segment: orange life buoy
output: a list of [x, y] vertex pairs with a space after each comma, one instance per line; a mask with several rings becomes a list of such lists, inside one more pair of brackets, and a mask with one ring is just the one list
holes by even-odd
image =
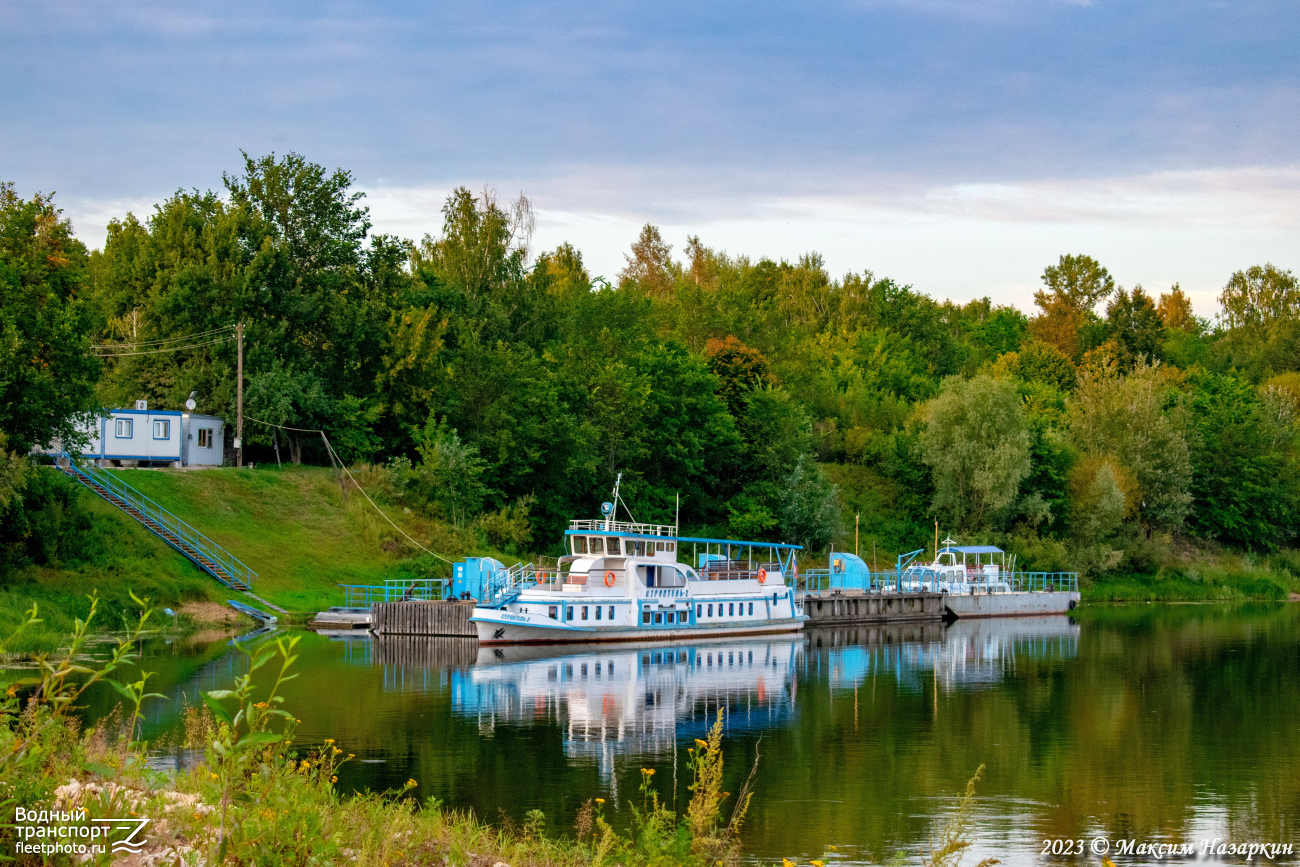
[[766, 582], [767, 574], [766, 569], [760, 569], [758, 573], [758, 579], [761, 584]]
[[536, 579], [539, 583], [544, 583], [547, 579], [547, 574], [544, 572], [536, 572]]
[[616, 577], [614, 571], [607, 571], [604, 576], [604, 582], [606, 587], [611, 587], [615, 584]]

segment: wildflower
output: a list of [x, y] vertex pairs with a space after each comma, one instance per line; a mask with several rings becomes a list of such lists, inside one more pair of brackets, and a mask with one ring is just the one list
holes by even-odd
[[601, 804], [605, 803], [605, 799], [601, 798], [596, 798], [594, 799], [596, 804]]
[[797, 867], [796, 862], [792, 861], [787, 858], [783, 858], [783, 867]]
[[416, 787], [418, 784], [416, 780], [412, 779], [408, 779], [406, 786], [408, 788]]
[[338, 778], [335, 774], [334, 776], [331, 776], [331, 783], [333, 783], [337, 782]]
[[214, 780], [218, 779], [219, 775], [216, 773], [210, 773], [210, 778]]
[[707, 747], [707, 741], [698, 738], [694, 740], [698, 747], [702, 749]]
[[825, 862], [818, 860], [814, 860], [810, 863], [815, 867], [825, 867]]
[[325, 745], [330, 745], [336, 742], [333, 738], [327, 738], [323, 741]]

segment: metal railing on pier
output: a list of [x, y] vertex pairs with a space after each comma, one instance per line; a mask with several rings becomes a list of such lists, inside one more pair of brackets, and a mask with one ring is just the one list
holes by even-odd
[[440, 601], [448, 598], [450, 593], [450, 581], [446, 579], [391, 579], [380, 585], [357, 585], [343, 584], [337, 585], [344, 590], [344, 607], [353, 608], [368, 608], [378, 603], [405, 601]]

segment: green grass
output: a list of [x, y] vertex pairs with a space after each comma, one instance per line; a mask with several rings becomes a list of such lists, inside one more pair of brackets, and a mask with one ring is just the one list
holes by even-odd
[[[220, 585], [134, 520], [93, 494], [84, 491], [80, 498], [90, 518], [90, 530], [85, 540], [85, 557], [77, 562], [55, 566], [29, 566], [18, 569], [0, 590], [0, 635], [11, 636], [7, 650], [20, 653], [54, 649], [71, 630], [74, 618], [84, 618], [89, 610], [88, 594], [97, 593], [103, 601], [99, 609], [116, 623], [118, 613], [127, 613], [137, 608], [130, 598], [130, 591], [152, 600], [158, 607], [222, 598]], [[36, 605], [42, 622], [13, 635], [32, 605]]]
[[1280, 601], [1292, 598], [1300, 591], [1300, 579], [1294, 570], [1295, 552], [1284, 552], [1270, 557], [1254, 557], [1247, 555], [1225, 557], [1203, 552], [1201, 561], [1161, 567], [1150, 574], [1110, 576], [1082, 585], [1081, 594], [1083, 603], [1136, 602], [1200, 602], [1266, 600]]
[[[379, 584], [386, 579], [450, 575], [450, 567], [416, 550], [350, 486], [346, 503], [332, 469], [309, 467], [259, 468], [254, 470], [226, 468], [200, 471], [115, 470], [119, 478], [224, 547], [256, 573], [253, 592], [294, 614], [307, 615], [344, 601], [339, 584]], [[0, 629], [17, 625], [32, 602], [37, 602], [48, 622], [32, 631], [31, 642], [19, 642], [14, 649], [27, 651], [44, 647], [70, 629], [72, 618], [86, 611], [85, 594], [95, 590], [110, 602], [107, 610], [130, 609], [128, 588], [162, 606], [189, 601], [223, 601], [233, 594], [133, 520], [85, 489], [79, 498], [91, 514], [93, 530], [86, 544], [86, 561], [53, 568], [23, 567], [0, 593]], [[400, 508], [383, 505], [384, 511], [422, 544], [455, 561], [472, 552], [506, 559], [506, 555], [480, 548], [476, 534], [423, 519]]]
[[[413, 548], [352, 488], [346, 504], [332, 470], [312, 467], [259, 468], [254, 470], [229, 468], [203, 471], [118, 471], [123, 480], [218, 543], [256, 572], [254, 593], [292, 612], [314, 612], [343, 601], [338, 584], [374, 584], [399, 577], [409, 568]], [[386, 506], [385, 511], [423, 544], [437, 548], [438, 543], [464, 545], [444, 528]], [[438, 552], [458, 560], [462, 551]]]

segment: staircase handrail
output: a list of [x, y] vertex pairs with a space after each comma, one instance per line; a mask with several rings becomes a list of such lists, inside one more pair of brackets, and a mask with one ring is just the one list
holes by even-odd
[[102, 487], [136, 508], [171, 531], [180, 539], [225, 568], [232, 578], [251, 586], [256, 573], [219, 545], [138, 490], [107, 472], [82, 465], [65, 453], [59, 456], [67, 459], [67, 465], [71, 471]]

